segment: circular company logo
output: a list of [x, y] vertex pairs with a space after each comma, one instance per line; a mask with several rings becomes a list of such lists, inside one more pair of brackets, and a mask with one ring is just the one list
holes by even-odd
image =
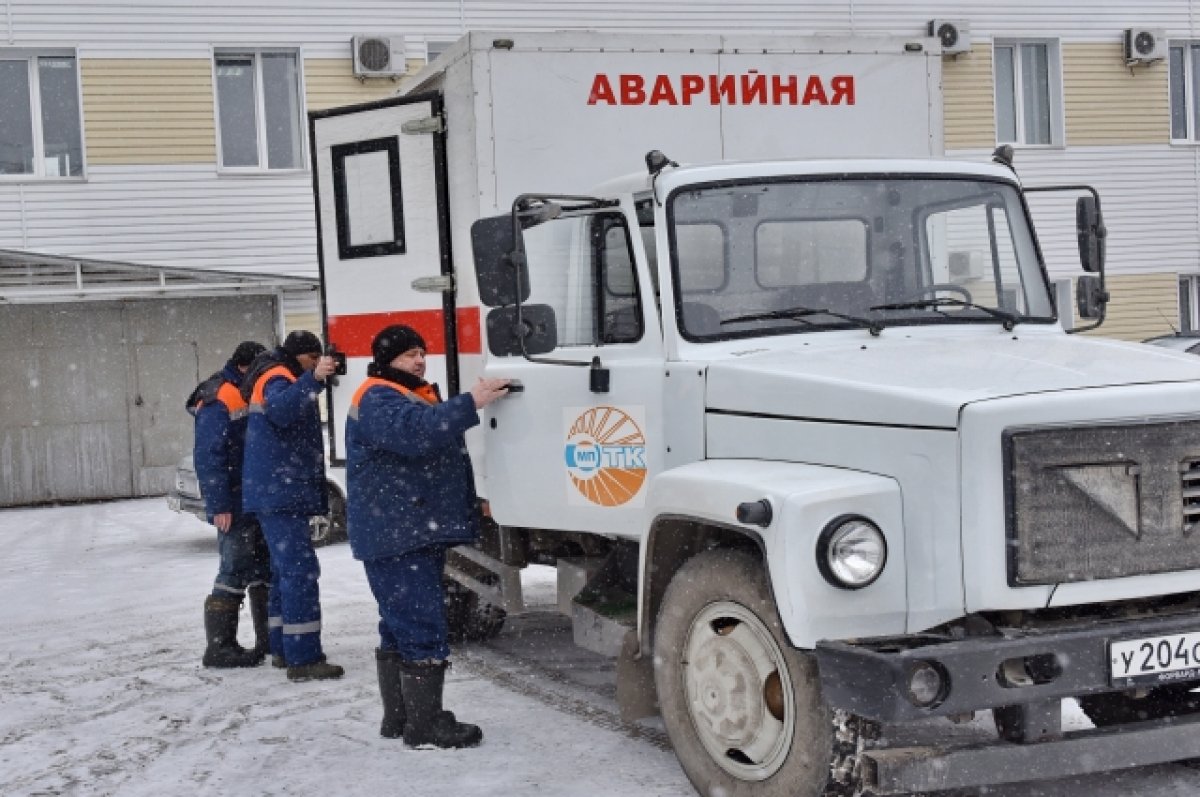
[[644, 434], [635, 421], [626, 412], [613, 407], [603, 406], [586, 410], [575, 419], [568, 432], [564, 453], [568, 474], [576, 489], [590, 502], [605, 507], [619, 506], [628, 502], [637, 494], [646, 480], [647, 472], [645, 461], [646, 445]]

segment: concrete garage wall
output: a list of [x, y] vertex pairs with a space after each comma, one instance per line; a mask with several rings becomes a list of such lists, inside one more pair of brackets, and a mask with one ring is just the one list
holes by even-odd
[[199, 379], [218, 369], [239, 341], [250, 337], [271, 345], [275, 340], [276, 303], [274, 297], [244, 297], [0, 306], [0, 339], [22, 364], [16, 376], [0, 381], [0, 507], [44, 502], [152, 495], [165, 493], [177, 459], [192, 448], [192, 421], [182, 404]]

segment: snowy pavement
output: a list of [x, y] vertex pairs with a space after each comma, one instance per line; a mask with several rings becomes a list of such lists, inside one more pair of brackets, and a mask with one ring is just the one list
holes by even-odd
[[[575, 700], [550, 684], [520, 690], [499, 686], [478, 672], [494, 675], [501, 669], [470, 650], [449, 674], [446, 706], [485, 729], [484, 745], [470, 751], [413, 751], [378, 736], [380, 710], [374, 666], [377, 615], [361, 569], [344, 544], [320, 550], [324, 641], [329, 660], [345, 665], [347, 676], [336, 682], [287, 683], [282, 671], [265, 666], [249, 670], [219, 671], [202, 669], [202, 604], [216, 571], [215, 544], [203, 523], [167, 511], [161, 498], [74, 507], [0, 511], [0, 795], [290, 795], [422, 797], [429, 795], [693, 795], [669, 750], [564, 709]], [[519, 686], [519, 674], [501, 673], [511, 686]], [[252, 637], [243, 612], [242, 642]], [[554, 594], [543, 586], [541, 598], [550, 604]]]
[[[203, 645], [202, 604], [216, 571], [215, 545], [209, 528], [190, 517], [170, 513], [161, 498], [70, 507], [0, 510], [0, 795], [234, 795], [349, 797], [617, 796], [684, 797], [694, 794], [656, 723], [628, 725], [616, 716], [612, 663], [571, 646], [564, 621], [553, 613], [554, 587], [547, 568], [528, 569], [527, 600], [542, 611], [512, 621], [495, 643], [456, 650], [446, 692], [447, 706], [484, 729], [484, 745], [468, 751], [413, 751], [377, 735], [380, 712], [373, 660], [377, 616], [361, 568], [344, 544], [319, 550], [325, 646], [330, 659], [348, 669], [342, 681], [293, 684], [271, 666], [235, 671], [204, 670], [199, 663]], [[1182, 797], [1200, 794], [1200, 770], [1171, 765], [1078, 779], [981, 790], [990, 797]], [[243, 613], [242, 642], [251, 640], [247, 614]], [[1083, 721], [1076, 710], [1068, 709], [1068, 722]]]

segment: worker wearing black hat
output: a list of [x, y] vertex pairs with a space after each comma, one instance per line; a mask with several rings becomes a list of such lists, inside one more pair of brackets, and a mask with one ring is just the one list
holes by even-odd
[[473, 471], [462, 435], [479, 422], [478, 410], [507, 394], [507, 380], [481, 378], [471, 390], [442, 402], [436, 386], [425, 381], [426, 344], [413, 328], [396, 324], [383, 329], [373, 341], [367, 379], [351, 399], [346, 427], [348, 507], [348, 528], [353, 556], [362, 561], [380, 613], [380, 645], [376, 651], [377, 671], [384, 710], [381, 736], [402, 739], [410, 746], [467, 747], [480, 743], [483, 734], [477, 725], [461, 723], [441, 706], [448, 650], [442, 575], [447, 548], [477, 540], [479, 521]]
[[[208, 519], [218, 530], [219, 570], [203, 607], [207, 645], [201, 661], [205, 667], [245, 667], [260, 664], [268, 650], [267, 610], [270, 569], [268, 551], [256, 518], [242, 509], [242, 467], [248, 408], [238, 389], [253, 359], [266, 348], [255, 341], [240, 342], [222, 369], [198, 385], [186, 402], [186, 407], [195, 417], [194, 464]], [[240, 607], [248, 592], [257, 644], [248, 651], [236, 642]]]
[[269, 604], [270, 648], [274, 665], [286, 668], [289, 680], [339, 678], [344, 668], [326, 662], [320, 640], [321, 622], [318, 582], [320, 567], [311, 542], [309, 518], [328, 513], [320, 414], [317, 399], [335, 368], [334, 358], [323, 355], [320, 340], [310, 331], [293, 331], [275, 351], [261, 354], [253, 363], [243, 387], [249, 413], [243, 481], [246, 509], [258, 515], [270, 550], [274, 586]]

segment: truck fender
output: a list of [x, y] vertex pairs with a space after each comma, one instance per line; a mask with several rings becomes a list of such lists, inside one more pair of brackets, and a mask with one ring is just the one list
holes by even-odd
[[[754, 548], [767, 568], [768, 579], [789, 641], [797, 648], [812, 648], [817, 640], [905, 633], [907, 615], [905, 549], [901, 491], [897, 480], [859, 471], [795, 463], [739, 460], [706, 460], [675, 468], [656, 477], [647, 496], [650, 525], [645, 543], [641, 546], [638, 609], [639, 646], [642, 653], [650, 652], [654, 623], [664, 593], [674, 573], [692, 555], [715, 547]], [[833, 586], [820, 572], [817, 557], [818, 538], [828, 524], [846, 516], [863, 516], [881, 529], [887, 544], [887, 559], [881, 575], [869, 586], [853, 590]], [[740, 503], [767, 500], [772, 517], [765, 527], [738, 522], [735, 511]]]

